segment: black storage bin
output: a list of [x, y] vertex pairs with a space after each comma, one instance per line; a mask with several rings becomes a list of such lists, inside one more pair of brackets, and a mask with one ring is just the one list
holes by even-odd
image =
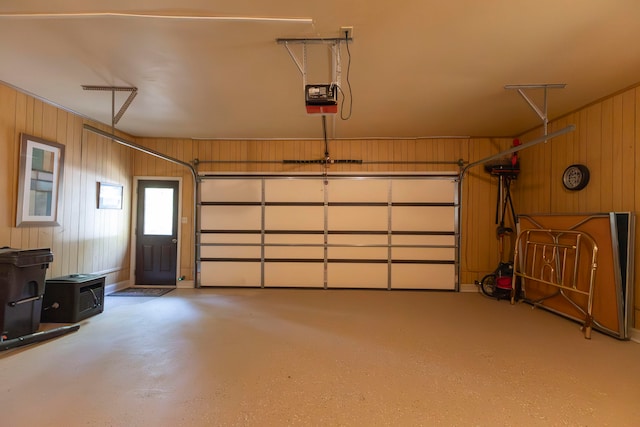
[[63, 323], [73, 323], [103, 312], [104, 306], [105, 276], [89, 274], [74, 274], [47, 280], [42, 307], [42, 322]]
[[43, 294], [45, 289], [45, 276], [49, 263], [53, 261], [53, 255], [49, 249], [40, 249], [24, 250], [9, 248], [1, 248], [0, 254], [0, 334], [8, 339], [16, 338], [36, 332], [40, 325], [40, 320]]

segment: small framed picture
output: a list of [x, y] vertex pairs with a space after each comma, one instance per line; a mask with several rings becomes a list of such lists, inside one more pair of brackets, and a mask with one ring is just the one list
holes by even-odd
[[98, 182], [98, 192], [97, 190], [98, 198], [98, 204], [97, 202], [98, 209], [122, 209], [123, 193], [123, 186], [118, 184], [109, 183], [103, 182]]

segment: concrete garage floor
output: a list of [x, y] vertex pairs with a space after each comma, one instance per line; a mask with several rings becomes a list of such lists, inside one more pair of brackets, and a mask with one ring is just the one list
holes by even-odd
[[640, 344], [620, 341], [594, 331], [592, 340], [584, 340], [577, 324], [553, 314], [521, 304], [513, 306], [472, 293], [266, 289], [179, 289], [159, 298], [133, 297], [107, 297], [105, 313], [85, 320], [78, 332], [37, 345], [0, 353], [0, 424], [7, 426], [456, 426], [640, 425]]

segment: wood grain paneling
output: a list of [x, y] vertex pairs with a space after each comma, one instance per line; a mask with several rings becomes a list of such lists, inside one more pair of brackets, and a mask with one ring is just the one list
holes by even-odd
[[[570, 124], [576, 125], [576, 131], [521, 152], [521, 174], [512, 185], [515, 208], [518, 213], [568, 213], [622, 211], [637, 211], [640, 203], [640, 173], [636, 167], [640, 160], [640, 153], [635, 147], [639, 144], [640, 96], [638, 89], [631, 89], [551, 122], [550, 131], [558, 130]], [[338, 140], [329, 142], [329, 151], [332, 159], [356, 159], [365, 161], [362, 165], [330, 165], [330, 171], [372, 172], [425, 171], [455, 170], [457, 166], [428, 164], [429, 161], [475, 161], [511, 146], [511, 139], [470, 138], [466, 139], [372, 140]], [[200, 171], [318, 172], [322, 173], [322, 167], [316, 164], [278, 164], [283, 159], [323, 159], [324, 143], [320, 141], [206, 141], [172, 140], [176, 144], [193, 144], [188, 157], [183, 151], [181, 159], [187, 161], [197, 158], [203, 161], [235, 160], [239, 163], [201, 163]], [[463, 185], [461, 236], [461, 283], [471, 283], [494, 269], [498, 262], [498, 245], [494, 226], [497, 191], [496, 180], [478, 167], [470, 172]], [[590, 167], [592, 183], [584, 190], [579, 192], [569, 192], [562, 186], [561, 177], [565, 168], [572, 163], [583, 163]], [[540, 128], [519, 136], [524, 144], [543, 134]], [[136, 157], [136, 174], [145, 175], [152, 169]], [[640, 287], [635, 279], [636, 311], [640, 306]], [[182, 267], [188, 274], [192, 260], [184, 258]], [[243, 164], [243, 160], [274, 162]], [[640, 265], [640, 251], [636, 251], [636, 265]], [[150, 140], [141, 139], [142, 144], [152, 144]], [[408, 162], [396, 164], [383, 163], [389, 161]], [[424, 164], [410, 164], [421, 160]], [[150, 159], [151, 163], [161, 161]]]
[[[550, 131], [557, 130], [569, 124], [577, 125], [575, 131], [525, 151], [521, 157], [522, 173], [518, 183], [519, 189], [514, 194], [518, 210], [523, 213], [591, 213], [617, 211], [622, 212], [638, 212], [640, 208], [640, 148], [640, 88], [636, 87], [610, 97], [554, 121], [550, 125]], [[571, 192], [563, 188], [561, 181], [562, 174], [566, 167], [575, 163], [583, 163], [589, 167], [591, 176], [589, 185], [581, 191]], [[637, 273], [634, 281], [635, 303], [635, 327], [640, 329], [640, 284]], [[522, 136], [523, 143], [540, 135], [541, 129], [537, 129]], [[640, 265], [640, 251], [635, 250], [635, 266]], [[639, 231], [636, 227], [636, 242], [640, 241]]]
[[[81, 272], [87, 273], [109, 271], [108, 284], [129, 278], [129, 225], [132, 175], [183, 176], [183, 197], [182, 216], [188, 219], [187, 224], [182, 224], [180, 273], [192, 280], [193, 250], [192, 198], [194, 191], [188, 171], [180, 166], [135, 152], [83, 131], [83, 119], [0, 84], [0, 194], [6, 202], [0, 209], [0, 244], [24, 249], [51, 245], [55, 259], [48, 272], [49, 276]], [[569, 213], [615, 211], [637, 211], [640, 207], [640, 149], [640, 89], [632, 88], [551, 122], [550, 130], [557, 130], [569, 124], [576, 124], [576, 131], [521, 152], [522, 173], [512, 187], [516, 211], [526, 213]], [[331, 159], [363, 159], [363, 164], [332, 164], [329, 171], [369, 172], [436, 171], [458, 170], [456, 165], [429, 164], [428, 161], [473, 161], [509, 147], [511, 139], [466, 138], [462, 139], [371, 140], [333, 140], [328, 143]], [[318, 164], [281, 164], [282, 159], [311, 160], [324, 158], [324, 141], [195, 141], [186, 139], [139, 138], [136, 142], [185, 161], [228, 161], [224, 163], [200, 163], [199, 171], [268, 172], [323, 172]], [[66, 154], [61, 227], [18, 228], [14, 227], [19, 153], [19, 135], [21, 131], [65, 144]], [[462, 242], [461, 283], [471, 283], [495, 268], [498, 260], [494, 222], [497, 181], [479, 168], [471, 171], [463, 184], [461, 236]], [[99, 179], [124, 185], [125, 205], [122, 211], [96, 211], [96, 183]], [[590, 186], [579, 192], [569, 192], [562, 187], [561, 176], [566, 166], [573, 163], [586, 163], [592, 173]], [[542, 134], [540, 128], [519, 137], [524, 144]], [[640, 282], [635, 278], [636, 314], [640, 307]], [[640, 265], [640, 251], [636, 251], [635, 265]], [[640, 326], [637, 314], [635, 325]]]
[[[48, 278], [77, 273], [95, 273], [107, 275], [107, 285], [129, 279], [129, 248], [131, 175], [133, 168], [131, 150], [118, 148], [111, 142], [83, 131], [84, 119], [1, 84], [0, 87], [0, 183], [0, 197], [5, 201], [0, 208], [0, 245], [21, 249], [50, 248], [55, 256], [47, 271]], [[62, 200], [58, 227], [15, 227], [15, 213], [17, 197], [20, 137], [20, 133], [26, 133], [63, 144], [65, 148], [65, 158], [63, 184], [60, 196]], [[96, 209], [96, 181], [107, 181], [123, 184], [125, 197], [123, 209], [109, 211]]]
[[[364, 164], [331, 164], [329, 172], [389, 172], [458, 171], [457, 160], [473, 161], [496, 153], [511, 146], [511, 139], [440, 139], [396, 140], [330, 140], [328, 146], [331, 160], [362, 160]], [[288, 141], [234, 141], [171, 139], [164, 142], [156, 138], [137, 138], [137, 143], [188, 162], [199, 159], [199, 172], [261, 172], [290, 173], [309, 172], [322, 173], [323, 167], [318, 164], [284, 164], [281, 160], [321, 160], [324, 156], [324, 142], [320, 140]], [[471, 172], [465, 180], [463, 189], [461, 283], [471, 283], [494, 269], [498, 262], [498, 246], [495, 231], [496, 179], [490, 176], [479, 166]], [[162, 176], [183, 176], [183, 216], [191, 221], [193, 188], [190, 176], [185, 168], [165, 169], [164, 160], [152, 158], [137, 152], [134, 156], [134, 175], [141, 176], [164, 175]], [[193, 247], [193, 229], [190, 223], [182, 229], [181, 241], [182, 255], [180, 268], [182, 274], [191, 280], [194, 260]], [[434, 161], [447, 162], [451, 164], [430, 164]]]

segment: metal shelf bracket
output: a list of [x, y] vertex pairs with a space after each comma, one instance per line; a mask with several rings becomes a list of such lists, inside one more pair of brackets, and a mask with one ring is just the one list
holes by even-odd
[[[540, 118], [542, 120], [544, 129], [544, 136], [548, 136], [548, 115], [547, 110], [548, 106], [547, 99], [548, 89], [563, 89], [567, 84], [525, 84], [523, 85], [505, 85], [504, 88], [508, 90], [516, 90]], [[543, 103], [542, 107], [538, 106], [524, 91], [528, 89], [543, 89], [544, 91]]]
[[[350, 36], [343, 38], [277, 38], [276, 42], [283, 45], [300, 72], [302, 76], [303, 89], [307, 84], [307, 45], [314, 44], [323, 44], [330, 46], [332, 57], [332, 81], [339, 86], [341, 77], [340, 49], [339, 48], [342, 42], [348, 43], [354, 41]], [[298, 58], [289, 45], [302, 45], [302, 58]]]
[[[112, 112], [112, 129], [117, 124], [124, 114], [137, 94], [138, 89], [135, 87], [104, 86], [93, 85], [82, 85], [82, 90], [93, 91], [110, 91], [112, 98], [111, 102]], [[117, 113], [115, 111], [115, 92], [129, 92], [129, 95]]]

